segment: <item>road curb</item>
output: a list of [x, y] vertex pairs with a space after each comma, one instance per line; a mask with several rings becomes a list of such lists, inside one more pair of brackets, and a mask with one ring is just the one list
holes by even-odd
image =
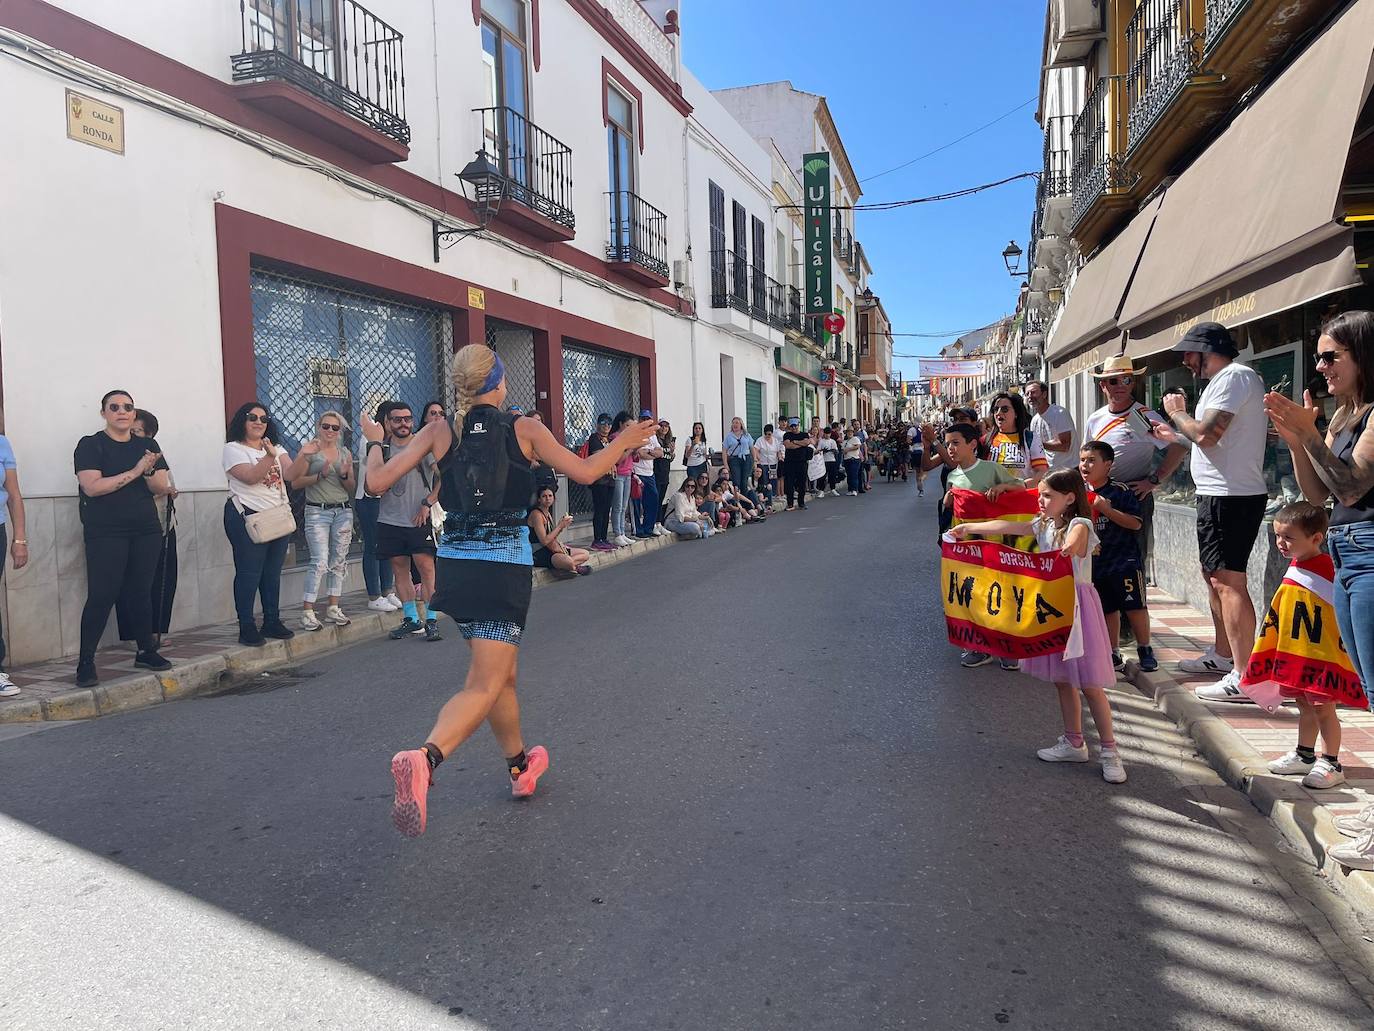
[[1196, 743], [1200, 755], [1232, 786], [1246, 794], [1256, 808], [1269, 819], [1298, 854], [1309, 861], [1350, 895], [1352, 902], [1364, 912], [1374, 914], [1374, 873], [1349, 869], [1326, 857], [1329, 848], [1350, 840], [1336, 830], [1332, 813], [1324, 806], [1314, 802], [1296, 782], [1270, 774], [1263, 757], [1188, 689], [1162, 674], [1144, 673], [1130, 662], [1130, 680]]
[[[0, 704], [0, 724], [90, 719], [212, 693], [267, 671], [315, 658], [339, 649], [379, 638], [400, 622], [400, 615], [368, 611], [352, 618], [348, 626], [327, 626], [318, 631], [299, 631], [289, 640], [271, 640], [259, 648], [235, 644], [214, 655], [176, 662], [170, 670], [125, 678], [91, 689], [72, 689], [45, 699], [18, 699]], [[603, 569], [674, 544], [678, 539], [672, 534], [661, 537], [634, 540], [631, 545], [612, 552], [592, 552], [588, 564], [594, 569]], [[533, 586], [536, 590], [563, 581], [549, 569], [534, 569]]]

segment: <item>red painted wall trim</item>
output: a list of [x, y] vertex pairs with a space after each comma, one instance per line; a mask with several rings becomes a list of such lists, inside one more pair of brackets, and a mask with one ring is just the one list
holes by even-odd
[[448, 309], [454, 317], [455, 346], [485, 341], [485, 317], [492, 316], [530, 327], [544, 336], [544, 372], [547, 384], [538, 387], [548, 393], [545, 419], [558, 436], [562, 430], [562, 343], [566, 339], [639, 359], [641, 368], [641, 403], [651, 406], [654, 399], [655, 341], [518, 297], [485, 288], [486, 312], [468, 308], [468, 286], [477, 284], [338, 241], [224, 204], [215, 205], [225, 410], [227, 415], [254, 395], [256, 389], [251, 302], [250, 273], [253, 257], [347, 280], [412, 302], [419, 301]]
[[[39, 0], [0, 0], [0, 23], [79, 58], [201, 108], [238, 125], [307, 152], [410, 199], [475, 223], [477, 217], [464, 197], [397, 166], [374, 164], [241, 102], [231, 83], [223, 82]], [[545, 241], [505, 223], [493, 222], [488, 230], [638, 295], [681, 311], [689, 310], [677, 295], [668, 290], [649, 287], [619, 273], [607, 262], [566, 243]], [[417, 217], [415, 231], [420, 238], [427, 239], [429, 228]], [[603, 231], [598, 222], [593, 231]]]
[[672, 80], [616, 21], [613, 15], [594, 0], [567, 0], [570, 7], [579, 14], [659, 93], [684, 117], [691, 114], [693, 107], [683, 96], [680, 85]]
[[603, 125], [610, 125], [608, 98], [608, 89], [610, 80], [614, 79], [623, 90], [631, 95], [635, 103], [636, 115], [639, 123], [635, 128], [641, 154], [645, 149], [644, 106], [642, 93], [628, 76], [616, 69], [607, 59], [602, 57], [602, 93]]

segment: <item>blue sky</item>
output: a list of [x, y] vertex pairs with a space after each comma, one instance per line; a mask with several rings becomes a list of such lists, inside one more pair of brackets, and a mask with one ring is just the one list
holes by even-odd
[[[685, 64], [710, 89], [790, 78], [795, 87], [825, 95], [858, 177], [871, 176], [946, 144], [1037, 95], [1045, 6], [1037, 0], [963, 0], [955, 4], [921, 0], [874, 0], [851, 4], [797, 0], [687, 0], [682, 11]], [[858, 212], [857, 231], [875, 271], [871, 284], [894, 323], [894, 333], [960, 330], [981, 326], [1014, 309], [1019, 282], [1007, 275], [1000, 253], [1012, 237], [1025, 249], [1034, 200], [1035, 180], [1024, 180], [973, 196], [886, 212]], [[864, 182], [861, 203], [905, 199], [939, 194], [1040, 169], [1042, 140], [1031, 103], [992, 127], [904, 169]], [[895, 337], [896, 354], [932, 355], [954, 338]], [[917, 362], [897, 358], [895, 365], [913, 379]]]

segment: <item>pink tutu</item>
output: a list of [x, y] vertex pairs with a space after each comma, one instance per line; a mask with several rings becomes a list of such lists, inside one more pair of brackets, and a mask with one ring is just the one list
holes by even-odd
[[1081, 629], [1083, 648], [1083, 654], [1075, 659], [1065, 659], [1062, 652], [1020, 660], [1020, 670], [1038, 679], [1054, 683], [1067, 683], [1076, 688], [1105, 688], [1117, 682], [1117, 676], [1111, 661], [1112, 650], [1099, 597], [1091, 583], [1079, 583], [1076, 588], [1078, 608], [1076, 619]]

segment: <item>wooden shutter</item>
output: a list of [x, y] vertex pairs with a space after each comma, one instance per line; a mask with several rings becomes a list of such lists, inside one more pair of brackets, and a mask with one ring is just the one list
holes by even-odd
[[716, 182], [709, 181], [709, 199], [710, 231], [709, 235], [712, 305], [723, 305], [726, 292], [726, 267], [725, 200], [723, 190]]

